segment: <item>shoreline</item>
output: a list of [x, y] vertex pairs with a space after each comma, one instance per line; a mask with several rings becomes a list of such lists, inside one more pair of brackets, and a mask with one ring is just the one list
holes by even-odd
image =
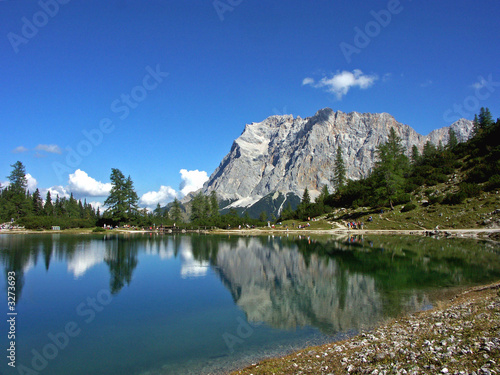
[[[339, 235], [343, 236], [360, 235], [405, 235], [436, 236], [474, 238], [479, 238], [490, 237], [496, 234], [500, 235], [500, 228], [474, 228], [452, 229], [442, 229], [436, 230], [428, 229], [414, 230], [392, 229], [344, 229], [340, 228], [330, 229], [278, 229], [256, 228], [254, 229], [239, 229], [191, 230], [182, 233], [193, 233], [233, 235], [286, 235], [290, 234], [297, 235]], [[5, 234], [93, 234], [92, 229], [41, 230], [9, 229], [0, 230], [0, 235]], [[129, 230], [115, 229], [94, 234], [136, 234], [152, 233], [161, 234], [153, 230]], [[164, 233], [167, 235], [172, 233]]]
[[437, 301], [434, 308], [405, 315], [387, 322], [372, 330], [364, 332], [346, 340], [310, 347], [282, 356], [263, 360], [241, 369], [229, 373], [230, 375], [289, 374], [393, 374], [426, 374], [430, 373], [455, 374], [500, 374], [500, 281], [492, 284], [470, 288], [446, 300]]

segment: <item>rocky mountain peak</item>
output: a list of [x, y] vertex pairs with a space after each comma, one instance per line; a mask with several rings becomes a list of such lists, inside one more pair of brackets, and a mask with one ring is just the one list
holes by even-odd
[[[300, 197], [307, 186], [313, 198], [319, 194], [325, 184], [333, 192], [332, 180], [334, 169], [334, 159], [337, 148], [340, 144], [347, 170], [347, 178], [358, 179], [367, 175], [374, 166], [376, 158], [376, 147], [387, 140], [390, 129], [394, 128], [406, 149], [410, 151], [414, 144], [421, 149], [428, 140], [437, 145], [440, 141], [447, 144], [449, 127], [434, 130], [427, 136], [416, 133], [410, 126], [397, 122], [395, 118], [387, 113], [366, 113], [334, 111], [330, 108], [324, 108], [316, 112], [314, 116], [304, 119], [290, 115], [274, 115], [261, 122], [248, 124], [239, 138], [235, 140], [230, 152], [226, 155], [203, 188], [205, 195], [214, 189], [220, 198], [233, 201], [254, 202], [271, 193], [280, 192], [285, 194], [291, 192]], [[462, 119], [451, 125], [460, 141], [468, 139], [474, 126], [470, 120]]]

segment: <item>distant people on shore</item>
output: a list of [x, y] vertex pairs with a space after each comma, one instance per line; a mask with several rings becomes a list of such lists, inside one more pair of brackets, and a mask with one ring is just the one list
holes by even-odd
[[364, 227], [364, 222], [356, 222], [352, 221], [347, 223], [347, 227], [349, 230], [352, 229], [361, 229], [361, 231]]

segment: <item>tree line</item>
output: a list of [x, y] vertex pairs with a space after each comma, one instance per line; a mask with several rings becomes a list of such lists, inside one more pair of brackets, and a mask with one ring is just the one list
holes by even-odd
[[39, 189], [37, 189], [31, 194], [27, 189], [27, 184], [26, 171], [24, 166], [19, 160], [15, 164], [11, 165], [12, 171], [8, 178], [10, 183], [6, 186], [0, 186], [0, 222], [14, 222], [31, 229], [40, 228], [49, 228], [53, 226], [58, 226], [62, 228], [91, 227], [95, 225], [95, 221], [99, 218], [100, 214], [98, 209], [97, 212], [87, 201], [76, 200], [71, 193], [69, 198], [56, 196], [54, 200], [48, 190], [44, 201], [41, 196]]

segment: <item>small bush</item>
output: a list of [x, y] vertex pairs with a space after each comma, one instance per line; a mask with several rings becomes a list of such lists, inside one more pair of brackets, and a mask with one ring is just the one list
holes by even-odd
[[395, 205], [404, 204], [410, 202], [411, 198], [411, 195], [407, 193], [400, 193], [394, 198], [393, 203]]
[[409, 203], [407, 204], [402, 208], [401, 212], [407, 212], [412, 210], [416, 208], [417, 206], [417, 205], [413, 203]]
[[454, 194], [448, 193], [444, 199], [443, 198], [443, 203], [445, 204], [454, 205], [462, 203], [467, 198], [467, 194], [462, 191], [460, 191]]
[[442, 203], [444, 198], [444, 196], [442, 195], [436, 195], [429, 197], [429, 203], [431, 204]]
[[481, 190], [481, 189], [477, 184], [473, 183], [461, 183], [460, 186], [460, 192], [461, 192], [465, 193], [466, 197], [474, 197], [478, 196]]
[[101, 232], [105, 232], [106, 230], [102, 227], [97, 227], [93, 229], [92, 232], [97, 233]]
[[492, 176], [491, 176], [488, 181], [486, 185], [486, 189], [488, 190], [492, 190], [497, 188], [500, 187], [500, 175], [496, 174]]

